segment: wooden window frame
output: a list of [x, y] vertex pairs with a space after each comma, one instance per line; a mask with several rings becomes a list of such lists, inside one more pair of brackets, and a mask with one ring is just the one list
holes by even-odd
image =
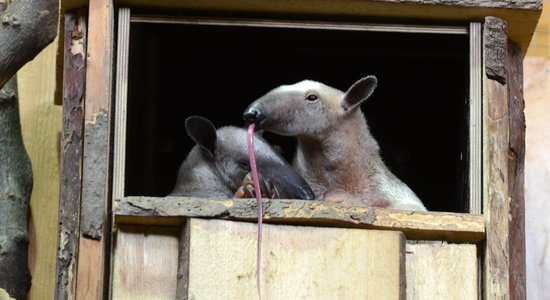
[[[541, 9], [540, 0], [511, 5], [507, 0], [456, 8], [448, 3], [434, 5], [433, 16], [440, 16], [442, 20], [475, 19], [483, 22], [482, 54], [483, 63], [479, 71], [483, 89], [480, 128], [472, 126], [471, 130], [482, 130], [481, 165], [481, 199], [483, 203], [483, 214], [427, 213], [399, 212], [373, 208], [347, 210], [319, 203], [281, 202], [288, 214], [278, 215], [280, 208], [267, 212], [273, 222], [278, 222], [350, 227], [373, 228], [403, 231], [409, 239], [430, 239], [475, 243], [480, 251], [482, 265], [481, 298], [508, 298], [520, 299], [525, 297], [525, 265], [523, 188], [524, 126], [522, 83], [522, 60]], [[106, 119], [110, 120], [113, 67], [114, 35], [114, 5], [112, 0], [92, 0], [88, 8], [88, 17], [81, 11], [72, 9], [81, 6], [80, 2], [63, 6], [65, 31], [60, 40], [65, 62], [63, 80], [64, 119], [61, 175], [63, 192], [60, 197], [60, 233], [57, 268], [56, 299], [90, 298], [97, 299], [108, 297], [109, 250], [113, 229], [111, 222], [149, 224], [180, 224], [185, 217], [223, 218], [254, 221], [256, 217], [253, 202], [228, 200], [220, 202], [207, 199], [199, 199], [199, 207], [210, 209], [198, 215], [191, 207], [191, 212], [173, 210], [183, 199], [150, 199], [142, 197], [118, 198], [110, 193], [113, 182], [110, 176], [110, 121], [106, 124], [98, 122], [101, 113], [106, 113]], [[364, 14], [397, 18], [406, 10], [385, 9], [398, 6], [402, 8], [417, 5], [413, 2], [400, 4], [380, 1]], [[95, 218], [100, 220], [99, 227], [86, 226], [89, 207], [99, 208]], [[309, 3], [297, 8], [282, 8], [277, 12], [306, 13]], [[345, 218], [324, 218], [323, 211], [328, 209]], [[165, 0], [162, 5], [182, 5], [182, 10], [188, 7], [182, 2]], [[158, 6], [160, 2], [139, 2], [145, 7]], [[97, 157], [88, 154], [100, 154], [99, 168], [93, 163]], [[508, 20], [510, 31], [508, 36], [506, 24]], [[353, 10], [360, 3], [346, 8]], [[98, 139], [91, 133], [101, 133]], [[351, 13], [344, 8], [343, 15]], [[243, 5], [233, 2], [230, 6]], [[97, 193], [96, 187], [105, 193]], [[492, 14], [498, 17], [485, 17]], [[88, 172], [95, 170], [93, 176]]]
[[[276, 209], [278, 200], [271, 201], [265, 198], [269, 222], [294, 223], [309, 223], [321, 226], [331, 225], [395, 230], [404, 231], [409, 239], [429, 239], [468, 242], [479, 242], [484, 235], [483, 218], [480, 214], [482, 201], [481, 170], [482, 133], [481, 126], [482, 111], [481, 42], [481, 24], [473, 22], [468, 26], [430, 26], [390, 25], [351, 23], [288, 21], [252, 19], [224, 19], [191, 17], [179, 18], [165, 18], [145, 16], [132, 16], [129, 8], [120, 8], [118, 18], [118, 36], [114, 136], [113, 179], [114, 222], [163, 223], [176, 223], [187, 217], [216, 217], [222, 207], [228, 207], [222, 214], [225, 218], [254, 220], [256, 216], [254, 203], [245, 199], [221, 201], [209, 199], [192, 198], [190, 207], [188, 198], [174, 197], [124, 197], [126, 137], [126, 111], [128, 88], [128, 75], [129, 31], [132, 22], [149, 23], [188, 24], [285, 28], [344, 30], [361, 31], [396, 32], [442, 34], [470, 34], [470, 89], [470, 134], [469, 199], [470, 213], [429, 212], [425, 213], [397, 212], [375, 208], [342, 208], [319, 201], [293, 200], [285, 204], [303, 208], [294, 214], [284, 214]], [[328, 217], [316, 216], [313, 207], [324, 207], [332, 212]], [[157, 212], [155, 216], [146, 217], [151, 209]], [[171, 208], [166, 207], [167, 203], [171, 203]], [[232, 210], [232, 206], [240, 209]], [[248, 212], [241, 215], [244, 210]]]

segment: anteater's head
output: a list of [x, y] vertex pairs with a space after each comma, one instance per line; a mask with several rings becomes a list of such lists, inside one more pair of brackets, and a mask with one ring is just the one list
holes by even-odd
[[249, 105], [242, 115], [246, 123], [256, 123], [258, 128], [284, 135], [299, 136], [319, 136], [328, 129], [334, 127], [345, 118], [356, 112], [361, 103], [370, 97], [377, 85], [377, 80], [375, 76], [367, 76], [354, 83], [345, 93], [339, 90], [318, 82], [306, 80], [290, 85], [284, 85], [274, 89]]
[[[200, 148], [203, 158], [214, 167], [219, 178], [229, 188], [236, 191], [245, 177], [250, 171], [247, 143], [247, 130], [232, 126], [223, 127], [216, 130], [214, 126], [208, 119], [196, 116], [187, 118], [185, 123], [187, 133], [197, 144]], [[279, 198], [312, 200], [316, 196], [303, 178], [285, 161], [283, 157], [262, 138], [256, 134], [255, 139], [255, 153], [258, 172], [277, 189]]]

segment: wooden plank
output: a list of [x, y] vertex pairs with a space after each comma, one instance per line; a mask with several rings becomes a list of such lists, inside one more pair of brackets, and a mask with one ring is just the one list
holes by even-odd
[[54, 68], [56, 63], [55, 58], [58, 51], [55, 42], [47, 47], [37, 56], [18, 71], [17, 77], [19, 93], [19, 113], [21, 117], [22, 134], [27, 153], [31, 159], [34, 179], [32, 194], [30, 200], [28, 230], [29, 228], [29, 267], [34, 281], [28, 294], [29, 299], [49, 298], [53, 299], [55, 291], [55, 274], [56, 264], [55, 257], [57, 248], [58, 228], [57, 222], [58, 210], [60, 165], [57, 136], [61, 130], [62, 108], [54, 106], [52, 102], [55, 88]]
[[[298, 224], [320, 226], [358, 228], [367, 228], [402, 231], [410, 239], [433, 240], [442, 240], [474, 243], [483, 240], [485, 231], [484, 218], [480, 215], [453, 213], [400, 211], [368, 207], [349, 207], [318, 201], [296, 200], [274, 200], [264, 199], [264, 222], [271, 223]], [[163, 198], [149, 197], [126, 197], [121, 200], [116, 200], [113, 209], [116, 223], [167, 224], [178, 224], [186, 217], [219, 218], [238, 220], [245, 220], [255, 222], [257, 218], [256, 204], [254, 199], [236, 199], [220, 200], [180, 197], [167, 197]]]
[[407, 244], [406, 259], [407, 295], [407, 299], [411, 300], [416, 299], [446, 299], [450, 300], [455, 299], [459, 300], [464, 299], [476, 299], [478, 296], [478, 266], [476, 245], [470, 244]]
[[508, 50], [507, 63], [509, 68], [508, 77], [509, 99], [509, 130], [508, 173], [510, 200], [509, 237], [509, 254], [510, 264], [509, 268], [510, 296], [511, 299], [526, 299], [526, 264], [525, 241], [525, 216], [524, 183], [525, 143], [525, 132], [526, 124], [524, 112], [525, 105], [523, 95], [523, 53], [519, 47], [512, 43], [508, 43]]
[[63, 96], [64, 100], [63, 110], [61, 168], [61, 190], [59, 204], [59, 234], [57, 258], [55, 299], [74, 299], [76, 284], [78, 244], [79, 238], [79, 215], [81, 195], [82, 144], [83, 126], [84, 120], [83, 109], [86, 69], [86, 10], [76, 10], [65, 13], [65, 39], [64, 55], [65, 59]]
[[[252, 17], [265, 16], [276, 19], [305, 19], [321, 21], [326, 20], [383, 20], [390, 22], [398, 22], [402, 20], [412, 20], [417, 23], [425, 23], [429, 19], [431, 24], [437, 21], [444, 24], [475, 21], [480, 22], [487, 16], [495, 16], [510, 22], [510, 38], [525, 51], [528, 47], [542, 9], [542, 0], [513, 1], [505, 0], [434, 0], [430, 1], [412, 0], [353, 0], [343, 1], [321, 0], [283, 1], [260, 1], [252, 3], [248, 0], [235, 0], [231, 1], [217, 0], [188, 1], [174, 0], [121, 0], [116, 3], [121, 7], [132, 7], [144, 12], [163, 10], [194, 12], [199, 12], [205, 15]], [[61, 12], [86, 5], [86, 0], [75, 0], [71, 1], [61, 1]], [[62, 59], [59, 57], [60, 64]]]
[[114, 248], [112, 299], [128, 299], [132, 300], [147, 299], [175, 299], [177, 275], [180, 228], [176, 227], [146, 226], [136, 225], [125, 225], [118, 228], [116, 235], [116, 242]]
[[485, 82], [486, 92], [484, 129], [485, 133], [484, 150], [484, 175], [485, 203], [484, 215], [487, 228], [486, 237], [486, 245], [484, 255], [484, 299], [500, 299], [509, 297], [510, 290], [509, 285], [509, 209], [510, 205], [508, 180], [509, 114], [506, 60], [507, 52], [506, 24], [503, 20], [492, 17], [487, 17], [484, 26], [484, 43], [486, 66], [485, 70], [486, 78]]
[[524, 81], [526, 125], [525, 198], [525, 226], [527, 258], [526, 262], [527, 276], [527, 299], [550, 299], [550, 285], [548, 285], [548, 274], [550, 274], [550, 250], [549, 243], [550, 223], [548, 219], [550, 187], [550, 150], [550, 137], [549, 133], [550, 121], [548, 117], [550, 110], [550, 102], [548, 98], [550, 90], [550, 59], [539, 57], [529, 57], [524, 60]]
[[469, 200], [468, 207], [470, 213], [481, 214], [482, 202], [482, 133], [482, 72], [481, 68], [482, 60], [482, 40], [481, 23], [470, 23], [470, 53], [469, 96], [469, 158]]
[[[264, 228], [261, 283], [261, 291], [263, 299], [404, 299], [405, 293], [404, 237], [400, 232], [350, 229], [266, 225]], [[181, 279], [188, 282], [188, 290], [182, 295], [178, 295], [178, 299], [258, 299], [255, 273], [256, 263], [256, 224], [215, 220], [189, 219], [187, 223], [189, 256], [188, 261], [182, 263], [188, 266], [188, 278]]]
[[109, 183], [109, 172], [110, 150], [109, 146], [110, 126], [110, 112], [112, 93], [111, 85], [112, 75], [114, 17], [112, 0], [91, 0], [89, 8], [89, 16], [86, 83], [85, 115], [84, 134], [82, 198], [80, 220], [80, 236], [76, 295], [78, 299], [102, 299], [108, 294], [107, 283], [105, 274], [110, 270], [108, 252], [110, 245], [110, 219], [108, 211], [110, 206]]
[[129, 51], [130, 29], [130, 8], [119, 8], [118, 13], [117, 56], [116, 79], [115, 111], [113, 169], [113, 199], [124, 197], [125, 177], [126, 142], [127, 108], [128, 86], [128, 67]]
[[264, 1], [250, 4], [249, 0], [223, 1], [217, 0], [189, 1], [166, 0], [123, 0], [116, 2], [121, 6], [150, 9], [167, 8], [191, 11], [214, 11], [218, 14], [248, 16], [268, 15], [274, 18], [293, 18], [303, 19], [304, 15], [311, 19], [326, 19], [328, 15], [333, 20], [337, 19], [344, 20], [369, 18], [373, 19], [400, 20], [407, 19], [439, 20], [447, 24], [451, 21], [483, 21], [485, 16], [495, 16], [505, 20], [510, 24], [510, 38], [524, 50], [527, 49], [542, 9], [542, 0], [511, 1], [507, 0], [385, 0], [372, 1], [354, 0], [344, 2], [328, 0], [307, 0], [296, 2]]

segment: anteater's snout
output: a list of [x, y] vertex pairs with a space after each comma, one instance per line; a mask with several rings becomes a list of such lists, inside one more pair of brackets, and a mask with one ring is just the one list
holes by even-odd
[[266, 119], [265, 118], [265, 117], [255, 104], [253, 104], [247, 108], [243, 114], [243, 118], [246, 124], [250, 124], [252, 123], [259, 124]]

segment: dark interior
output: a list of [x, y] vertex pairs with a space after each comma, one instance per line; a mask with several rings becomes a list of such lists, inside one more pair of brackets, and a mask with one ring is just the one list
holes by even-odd
[[[430, 211], [466, 212], [468, 200], [468, 116], [469, 40], [467, 35], [372, 32], [198, 25], [131, 23], [126, 176], [126, 195], [166, 196], [173, 187], [179, 165], [193, 145], [184, 128], [184, 121], [188, 116], [197, 115], [209, 118], [216, 126], [231, 125], [243, 126], [242, 113], [249, 103], [278, 85], [294, 83], [306, 79], [319, 81], [344, 91], [359, 78], [372, 74], [378, 77], [378, 88], [370, 99], [362, 106], [372, 132], [380, 145], [383, 158], [389, 168], [417, 194]], [[282, 146], [288, 159], [292, 158], [295, 142], [292, 138], [277, 137], [271, 134], [267, 139]]]

